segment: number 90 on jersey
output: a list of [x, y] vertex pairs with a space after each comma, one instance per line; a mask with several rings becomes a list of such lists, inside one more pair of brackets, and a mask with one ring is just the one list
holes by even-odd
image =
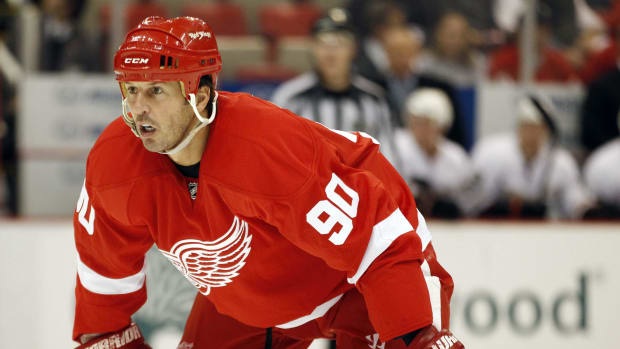
[[[329, 241], [336, 245], [342, 245], [347, 239], [353, 228], [353, 218], [357, 217], [357, 212], [359, 201], [359, 197], [358, 193], [348, 186], [333, 172], [332, 177], [325, 189], [327, 200], [321, 200], [314, 206], [310, 210], [306, 215], [306, 220], [319, 234], [324, 235], [330, 234]], [[339, 229], [332, 233], [338, 224]]]

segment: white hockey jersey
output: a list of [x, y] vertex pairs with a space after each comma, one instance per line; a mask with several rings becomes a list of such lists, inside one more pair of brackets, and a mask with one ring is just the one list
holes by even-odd
[[469, 199], [467, 193], [472, 182], [474, 173], [470, 158], [463, 148], [459, 144], [443, 138], [438, 146], [438, 152], [435, 157], [430, 157], [421, 149], [412, 133], [406, 129], [399, 128], [395, 132], [395, 141], [399, 157], [400, 171], [401, 175], [409, 182], [415, 179], [424, 181], [429, 184], [433, 191], [442, 196], [455, 202], [462, 211], [466, 211], [467, 204]]
[[594, 151], [584, 166], [584, 174], [586, 186], [602, 202], [620, 207], [620, 138], [617, 138], [609, 142]]
[[589, 203], [591, 198], [583, 184], [576, 161], [568, 151], [559, 147], [553, 147], [548, 143], [543, 146], [535, 157], [530, 163], [526, 163], [519, 146], [518, 136], [512, 132], [493, 136], [482, 140], [476, 145], [472, 154], [475, 170], [479, 178], [479, 184], [472, 200], [472, 210], [474, 214], [483, 211], [489, 207], [504, 195], [515, 194], [526, 200], [542, 202], [547, 204], [549, 216], [557, 218], [579, 218]]

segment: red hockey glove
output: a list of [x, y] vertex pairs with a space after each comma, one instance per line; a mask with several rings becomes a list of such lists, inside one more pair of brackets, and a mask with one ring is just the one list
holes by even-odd
[[127, 327], [116, 332], [95, 338], [86, 343], [79, 346], [75, 349], [97, 349], [101, 348], [116, 349], [152, 349], [149, 345], [144, 342], [144, 339], [138, 327], [134, 322]]
[[464, 345], [447, 329], [443, 329], [439, 331], [433, 326], [428, 326], [420, 331], [413, 340], [407, 347], [409, 349], [464, 349]]

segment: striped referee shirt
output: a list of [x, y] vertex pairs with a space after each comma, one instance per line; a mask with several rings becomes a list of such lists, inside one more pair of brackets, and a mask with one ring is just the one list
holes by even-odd
[[350, 87], [343, 91], [336, 92], [328, 90], [322, 85], [318, 76], [315, 72], [308, 72], [284, 83], [277, 88], [272, 97], [272, 102], [299, 115], [320, 123], [332, 129], [348, 131], [363, 131], [377, 139], [381, 144], [381, 152], [398, 168], [397, 163], [396, 148], [394, 144], [393, 133], [389, 111], [382, 88], [370, 81], [358, 75], [353, 75]]

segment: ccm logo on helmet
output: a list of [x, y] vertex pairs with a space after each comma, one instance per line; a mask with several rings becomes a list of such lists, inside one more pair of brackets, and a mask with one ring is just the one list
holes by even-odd
[[148, 58], [125, 58], [124, 61], [125, 64], [147, 64], [149, 60]]

